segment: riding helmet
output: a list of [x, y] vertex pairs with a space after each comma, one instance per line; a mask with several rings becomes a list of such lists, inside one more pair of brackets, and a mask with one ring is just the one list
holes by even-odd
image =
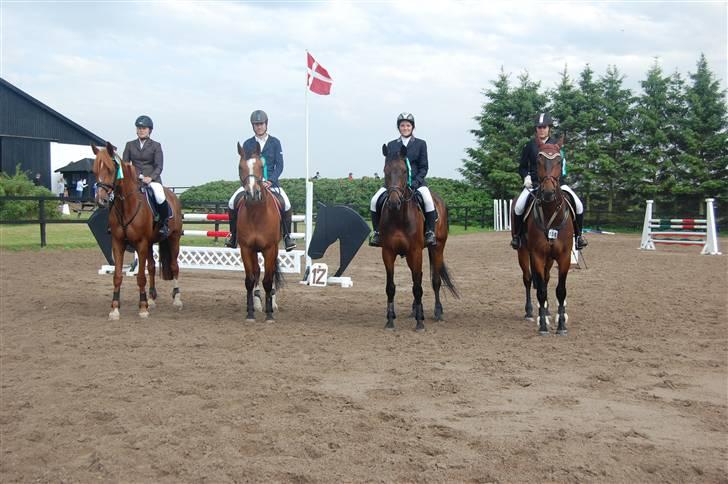
[[548, 126], [553, 127], [554, 121], [549, 113], [542, 112], [537, 115], [534, 121], [534, 127], [543, 126]]
[[262, 123], [267, 123], [268, 119], [267, 115], [264, 111], [260, 110], [257, 110], [253, 111], [250, 117], [251, 124]]
[[153, 123], [152, 119], [148, 116], [144, 115], [142, 115], [137, 118], [135, 122], [135, 126], [139, 128], [144, 128], [144, 127], [148, 128], [153, 129]]
[[414, 130], [415, 125], [415, 121], [414, 117], [411, 113], [405, 112], [403, 112], [398, 115], [397, 120], [397, 128], [399, 128], [399, 126], [403, 121], [407, 121], [411, 123]]

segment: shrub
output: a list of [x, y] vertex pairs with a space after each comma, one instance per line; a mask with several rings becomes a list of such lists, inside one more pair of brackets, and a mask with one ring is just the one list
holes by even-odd
[[[44, 187], [35, 186], [25, 173], [20, 170], [19, 164], [16, 168], [16, 173], [12, 176], [5, 173], [0, 173], [0, 197], [5, 196], [20, 196], [57, 197], [51, 191]], [[7, 221], [27, 219], [39, 219], [39, 202], [32, 200], [8, 200], [6, 201], [0, 201], [0, 220]], [[50, 203], [46, 202], [46, 208], [45, 212], [46, 218], [51, 219], [61, 218], [60, 212], [55, 209], [55, 203]]]

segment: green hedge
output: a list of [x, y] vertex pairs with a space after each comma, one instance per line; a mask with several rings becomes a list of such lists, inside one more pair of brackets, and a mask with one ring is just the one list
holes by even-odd
[[[35, 186], [33, 181], [17, 166], [15, 175], [11, 176], [5, 173], [0, 173], [0, 197], [5, 196], [26, 196], [49, 197], [55, 197], [57, 196], [45, 187]], [[8, 201], [0, 201], [0, 220], [6, 221], [8, 220], [39, 219], [39, 202], [32, 200], [10, 200]], [[61, 218], [60, 212], [55, 209], [55, 205], [46, 203], [46, 207], [45, 214], [47, 219], [56, 219]]]
[[[382, 185], [382, 180], [366, 177], [361, 179], [350, 180], [346, 178], [338, 179], [324, 179], [314, 180], [314, 205], [318, 200], [328, 205], [339, 204], [349, 205], [366, 214], [372, 196]], [[462, 181], [440, 178], [428, 178], [427, 183], [431, 190], [439, 194], [449, 206], [487, 207], [491, 213], [492, 199], [488, 194]], [[241, 184], [237, 181], [229, 181], [219, 180], [191, 188], [182, 193], [180, 198], [183, 202], [202, 201], [226, 202], [232, 194]], [[295, 211], [302, 211], [305, 207], [305, 185], [303, 177], [295, 179], [283, 179], [279, 182], [288, 195]]]

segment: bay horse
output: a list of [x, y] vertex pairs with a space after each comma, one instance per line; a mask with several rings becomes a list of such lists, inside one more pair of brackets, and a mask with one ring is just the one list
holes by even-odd
[[[394, 264], [397, 256], [405, 257], [412, 275], [414, 300], [412, 307], [417, 332], [424, 331], [424, 312], [422, 302], [422, 255], [424, 246], [424, 216], [415, 196], [416, 192], [408, 184], [407, 150], [403, 145], [398, 152], [389, 153], [386, 144], [381, 148], [385, 159], [384, 174], [386, 193], [382, 208], [379, 226], [382, 256], [386, 271], [387, 317], [385, 329], [395, 330], [394, 320], [396, 316], [394, 306], [395, 287], [394, 278]], [[437, 245], [428, 247], [431, 281], [435, 296], [434, 320], [439, 321], [443, 320], [443, 309], [440, 299], [440, 288], [443, 283], [457, 299], [459, 296], [444, 261], [444, 251], [448, 235], [448, 214], [446, 205], [437, 193], [431, 192], [435, 206], [439, 216], [436, 222], [435, 231]]]
[[566, 282], [571, 262], [571, 254], [574, 237], [571, 208], [559, 184], [562, 168], [561, 148], [564, 141], [563, 137], [555, 144], [546, 144], [537, 138], [538, 148], [538, 164], [537, 168], [538, 186], [532, 212], [526, 221], [527, 235], [527, 250], [529, 255], [530, 269], [539, 304], [539, 334], [548, 335], [549, 314], [547, 300], [547, 291], [550, 270], [555, 260], [558, 266], [558, 281], [556, 292], [558, 303], [556, 335], [567, 335], [566, 323], [568, 319], [566, 311]]
[[257, 253], [262, 253], [264, 260], [264, 272], [262, 282], [265, 293], [265, 302], [266, 322], [274, 322], [273, 312], [275, 308], [274, 301], [275, 290], [282, 285], [283, 279], [278, 264], [278, 246], [282, 236], [281, 227], [281, 217], [278, 203], [263, 176], [264, 170], [264, 163], [260, 155], [260, 145], [256, 143], [256, 147], [252, 153], [245, 153], [239, 142], [237, 148], [239, 156], [239, 176], [244, 189], [241, 200], [235, 208], [237, 212], [237, 240], [245, 272], [247, 322], [255, 322], [255, 312], [254, 291], [260, 280], [261, 270]]
[[[165, 195], [173, 217], [169, 222], [169, 236], [164, 240], [159, 240], [158, 226], [154, 222], [153, 212], [147, 201], [135, 168], [130, 162], [123, 162], [117, 154], [113, 145], [107, 141], [106, 146], [99, 148], [92, 144], [91, 148], [95, 156], [93, 169], [97, 182], [95, 201], [99, 207], [109, 208], [109, 226], [112, 239], [112, 249], [115, 266], [114, 279], [114, 289], [109, 320], [118, 320], [120, 316], [120, 289], [123, 279], [123, 261], [125, 249], [129, 244], [134, 247], [138, 255], [138, 266], [137, 283], [139, 290], [139, 317], [148, 319], [149, 313], [148, 309], [155, 306], [157, 295], [155, 280], [156, 265], [153, 256], [153, 243], [159, 242], [159, 258], [163, 280], [173, 280], [174, 286], [172, 294], [174, 306], [181, 310], [182, 303], [178, 280], [179, 269], [178, 264], [179, 244], [182, 231], [182, 219], [179, 201], [172, 191], [165, 187]], [[145, 265], [149, 276], [149, 294], [151, 299], [147, 301]]]
[[[524, 319], [530, 321], [535, 321], [533, 314], [533, 308], [531, 292], [532, 284], [532, 278], [530, 264], [530, 257], [526, 242], [523, 242], [517, 250], [517, 260], [522, 273], [522, 280], [524, 285], [525, 293]], [[515, 215], [514, 208], [518, 197], [512, 198], [510, 213], [510, 220], [515, 220]], [[545, 274], [546, 285], [548, 285], [550, 271]], [[548, 300], [546, 303], [547, 312], [547, 316], [551, 316], [548, 310]], [[527, 239], [527, 234], [522, 234], [523, 240]]]

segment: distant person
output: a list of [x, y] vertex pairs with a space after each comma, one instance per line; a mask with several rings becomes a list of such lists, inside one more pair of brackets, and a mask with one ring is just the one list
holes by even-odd
[[137, 139], [127, 142], [123, 154], [122, 159], [133, 164], [138, 174], [142, 175], [142, 181], [153, 191], [159, 217], [159, 232], [161, 241], [169, 236], [168, 221], [172, 213], [169, 207], [162, 184], [161, 175], [163, 168], [163, 153], [161, 144], [150, 138], [153, 127], [153, 121], [149, 116], [141, 115], [135, 120]]
[[[436, 213], [433, 199], [425, 180], [428, 170], [428, 163], [427, 146], [425, 140], [417, 138], [413, 135], [415, 127], [415, 119], [411, 113], [403, 112], [397, 116], [397, 126], [400, 136], [396, 139], [389, 142], [387, 148], [389, 153], [398, 153], [403, 145], [407, 150], [407, 158], [411, 166], [411, 189], [419, 192], [424, 200], [425, 235], [425, 243], [428, 247], [437, 245], [435, 234]], [[380, 236], [378, 228], [380, 215], [377, 209], [378, 199], [388, 190], [382, 186], [372, 198], [370, 203], [373, 231], [368, 245], [380, 247]]]
[[33, 182], [35, 186], [41, 186], [41, 175], [40, 173], [36, 173], [35, 178], [34, 176]]
[[318, 170], [315, 175], [312, 178], [312, 180], [316, 180], [320, 179], [320, 174]]
[[[290, 251], [296, 248], [296, 244], [290, 237], [292, 221], [292, 207], [287, 195], [279, 183], [279, 178], [283, 172], [284, 164], [282, 146], [279, 139], [268, 134], [268, 116], [263, 110], [256, 110], [251, 113], [250, 122], [255, 135], [247, 140], [242, 145], [243, 150], [246, 155], [255, 152], [256, 142], [260, 147], [260, 155], [264, 162], [267, 177], [265, 181], [271, 192], [279, 193], [283, 200], [283, 206], [281, 210], [281, 216], [284, 246], [286, 251]], [[237, 213], [235, 202], [238, 195], [244, 191], [244, 187], [240, 187], [231, 197], [228, 204], [229, 212], [230, 233], [226, 239], [225, 246], [232, 248], [237, 247]]]
[[65, 180], [63, 176], [61, 175], [58, 180], [56, 184], [56, 192], [59, 198], [63, 198], [65, 193]]
[[76, 186], [76, 190], [77, 200], [80, 200], [79, 201], [83, 199], [84, 189], [88, 186], [85, 178], [82, 178], [77, 181]]
[[351, 172], [349, 172], [348, 176], [348, 180], [353, 180], [353, 173]]
[[380, 180], [380, 177], [378, 173], [379, 172], [375, 172], [374, 175], [374, 179], [376, 180]]

